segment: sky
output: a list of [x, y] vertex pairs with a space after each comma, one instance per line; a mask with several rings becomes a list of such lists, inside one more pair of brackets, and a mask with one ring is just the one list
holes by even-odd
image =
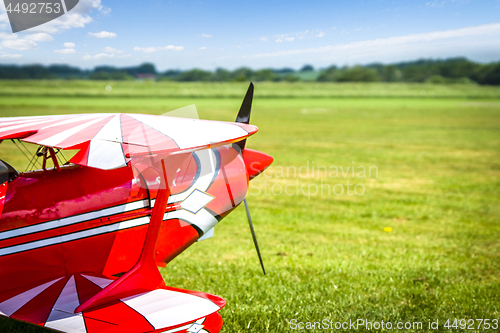
[[200, 68], [212, 70], [220, 67], [230, 69], [246, 66], [254, 69], [291, 67], [297, 69], [308, 63], [318, 68], [379, 62], [389, 63], [427, 58], [446, 58], [463, 56], [478, 62], [500, 61], [500, 0], [464, 0], [388, 1], [384, 0], [364, 1], [317, 1], [275, 0], [234, 1], [80, 0], [76, 7], [65, 15], [37, 27], [13, 34], [6, 13], [4, 3], [0, 0], [0, 64], [66, 64], [83, 68], [92, 68], [99, 65], [134, 66], [146, 62], [153, 62], [159, 70]]

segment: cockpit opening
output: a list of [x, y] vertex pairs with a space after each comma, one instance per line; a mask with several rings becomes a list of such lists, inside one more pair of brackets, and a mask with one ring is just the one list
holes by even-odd
[[[21, 172], [44, 171], [56, 170], [59, 171], [64, 167], [73, 165], [69, 161], [79, 150], [73, 150], [65, 151], [65, 155], [60, 149], [30, 144], [26, 144], [22, 141], [18, 139], [11, 139], [9, 140], [0, 140], [2, 150], [0, 156], [9, 159], [12, 165], [16, 166]], [[28, 160], [28, 165], [24, 167], [20, 157], [23, 156]], [[15, 152], [17, 149], [21, 154]], [[16, 169], [9, 165], [12, 169]], [[2, 168], [3, 171], [6, 168]]]
[[2, 184], [8, 181], [9, 182], [16, 178], [19, 174], [17, 170], [12, 167], [11, 165], [6, 162], [2, 160], [0, 160], [0, 184]]

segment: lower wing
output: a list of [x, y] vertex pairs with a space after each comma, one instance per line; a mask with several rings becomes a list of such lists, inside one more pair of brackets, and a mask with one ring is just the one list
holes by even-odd
[[31, 323], [64, 332], [104, 332], [108, 333], [117, 332], [193, 332], [212, 333], [219, 332], [222, 326], [222, 318], [217, 312], [225, 305], [225, 301], [220, 297], [204, 293], [168, 287], [161, 288], [121, 299], [96, 308], [75, 313], [77, 307], [109, 285], [113, 280], [92, 274], [81, 273], [62, 277], [27, 287], [22, 290], [12, 290], [0, 295], [0, 315]]

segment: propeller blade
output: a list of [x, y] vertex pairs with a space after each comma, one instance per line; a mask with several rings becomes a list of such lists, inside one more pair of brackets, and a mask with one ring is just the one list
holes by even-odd
[[251, 218], [248, 206], [246, 199], [244, 199], [244, 203], [248, 220], [250, 229], [252, 234], [254, 244], [258, 255], [263, 272], [264, 275], [267, 275], [266, 274], [263, 262], [258, 244], [258, 243]]
[[[249, 124], [250, 117], [254, 90], [254, 86], [251, 82], [243, 101], [237, 116], [235, 122]], [[245, 207], [248, 221], [253, 240], [260, 262], [264, 275], [266, 274], [263, 262], [258, 243], [254, 229], [247, 202], [245, 197], [244, 202]], [[246, 144], [246, 139], [241, 141], [240, 141], [233, 144], [233, 148], [237, 150], [241, 155]]]
[[[249, 87], [243, 101], [237, 116], [235, 122], [249, 124], [250, 117], [253, 97], [254, 87], [253, 83], [250, 83]], [[246, 139], [235, 143], [234, 146], [239, 147], [239, 152], [242, 152], [245, 147], [246, 143]]]

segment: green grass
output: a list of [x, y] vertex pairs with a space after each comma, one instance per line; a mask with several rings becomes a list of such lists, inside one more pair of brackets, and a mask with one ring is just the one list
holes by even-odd
[[[218, 294], [227, 300], [227, 306], [221, 312], [224, 322], [223, 332], [269, 332], [292, 331], [287, 320], [296, 319], [303, 322], [324, 320], [346, 321], [362, 318], [373, 321], [424, 322], [424, 330], [405, 330], [419, 332], [427, 331], [428, 320], [439, 320], [441, 326], [448, 319], [500, 319], [500, 88], [469, 85], [377, 84], [257, 83], [252, 120], [261, 130], [248, 141], [248, 147], [265, 152], [275, 157], [273, 167], [252, 182], [248, 199], [268, 274], [262, 276], [243, 209], [239, 208], [218, 225], [213, 238], [193, 245], [161, 271], [168, 285]], [[159, 114], [185, 105], [196, 104], [201, 118], [233, 121], [246, 89], [246, 84], [194, 84], [137, 82], [115, 82], [110, 94], [103, 89], [108, 82], [4, 81], [0, 83], [0, 112], [2, 116], [34, 115], [85, 112], [137, 112]], [[27, 163], [7, 142], [0, 145], [0, 157], [23, 169]], [[348, 183], [364, 187], [364, 195], [347, 195]], [[344, 171], [355, 166], [357, 171], [372, 167], [371, 177]], [[327, 193], [327, 187], [338, 190], [344, 189], [344, 194]], [[25, 330], [17, 325], [12, 332]], [[280, 193], [288, 185], [288, 193]]]
[[[138, 97], [151, 99], [158, 98], [233, 98], [242, 99], [242, 94], [246, 89], [249, 83], [210, 83], [196, 82], [188, 83], [141, 81], [74, 81], [52, 80], [45, 81], [5, 80], [0, 82], [0, 96], [23, 97], [100, 97], [111, 98], [124, 97], [129, 98]], [[412, 83], [334, 83], [300, 82], [293, 83], [283, 82], [278, 83], [266, 82], [258, 82], [257, 96], [261, 99], [266, 98], [291, 98], [295, 99], [308, 98], [324, 98], [328, 99], [333, 97], [354, 98], [462, 98], [500, 99], [500, 90], [496, 87], [481, 86], [473, 84], [455, 84], [447, 85]], [[110, 86], [112, 90], [105, 90], [106, 86]]]

